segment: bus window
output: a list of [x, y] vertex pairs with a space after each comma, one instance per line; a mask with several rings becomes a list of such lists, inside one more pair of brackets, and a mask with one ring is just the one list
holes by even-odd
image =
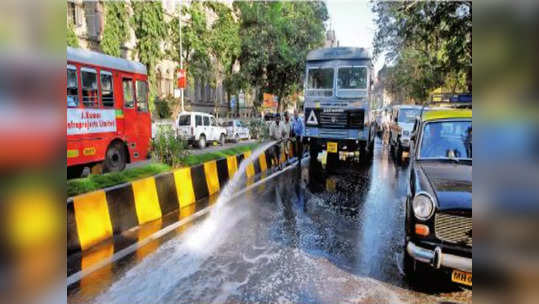
[[133, 85], [132, 80], [125, 77], [122, 81], [123, 92], [124, 102], [124, 107], [127, 108], [133, 108], [134, 106], [134, 102]]
[[77, 107], [79, 103], [78, 88], [78, 81], [76, 68], [77, 67], [69, 65], [71, 66], [67, 66], [67, 105], [69, 107]]
[[112, 75], [113, 74], [107, 71], [101, 71], [100, 73], [101, 89], [102, 99], [102, 103], [104, 107], [114, 107], [113, 86]]
[[84, 106], [89, 107], [98, 107], [98, 95], [97, 78], [97, 74], [95, 70], [87, 68], [81, 68], [82, 90], [82, 99]]
[[138, 80], [136, 82], [136, 92], [137, 106], [137, 110], [143, 112], [148, 112], [147, 90], [147, 86], [146, 82]]
[[208, 116], [204, 116], [203, 118], [204, 126], [208, 126], [210, 125], [209, 122], [209, 118]]
[[196, 115], [195, 118], [195, 126], [202, 126], [202, 117], [200, 115]]

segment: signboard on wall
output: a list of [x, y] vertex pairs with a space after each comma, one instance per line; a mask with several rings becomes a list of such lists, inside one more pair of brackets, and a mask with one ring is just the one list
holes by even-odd
[[116, 132], [116, 114], [114, 109], [67, 109], [67, 135], [73, 135], [97, 133], [112, 132]]
[[178, 69], [178, 77], [177, 84], [178, 88], [185, 88], [186, 86], [186, 69]]

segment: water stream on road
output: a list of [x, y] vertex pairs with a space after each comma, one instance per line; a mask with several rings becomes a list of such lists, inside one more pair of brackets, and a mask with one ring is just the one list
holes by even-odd
[[190, 249], [199, 251], [203, 250], [216, 232], [222, 230], [221, 227], [222, 221], [229, 220], [229, 210], [224, 210], [224, 205], [231, 200], [244, 184], [244, 179], [246, 175], [247, 166], [251, 164], [258, 159], [261, 154], [274, 145], [278, 141], [271, 141], [260, 146], [253, 151], [250, 156], [242, 161], [236, 173], [232, 177], [220, 193], [216, 203], [209, 215], [200, 226], [197, 227], [196, 231], [192, 231], [188, 236], [186, 240], [186, 244]]

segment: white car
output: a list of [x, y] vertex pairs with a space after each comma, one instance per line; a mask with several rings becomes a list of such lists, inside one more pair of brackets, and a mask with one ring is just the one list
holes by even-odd
[[176, 122], [177, 130], [177, 134], [180, 139], [187, 140], [191, 145], [196, 143], [199, 148], [204, 148], [208, 142], [218, 142], [223, 145], [226, 139], [226, 132], [225, 128], [218, 126], [214, 117], [214, 116], [206, 113], [198, 112], [183, 112], [178, 115]]
[[224, 122], [223, 125], [225, 128], [227, 132], [227, 138], [228, 140], [232, 140], [236, 142], [242, 139], [250, 139], [250, 132], [248, 128], [244, 123], [239, 120], [232, 120]]

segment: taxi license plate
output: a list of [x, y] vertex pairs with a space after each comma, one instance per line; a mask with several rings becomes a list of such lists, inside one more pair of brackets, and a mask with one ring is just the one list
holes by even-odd
[[470, 273], [460, 271], [456, 270], [453, 270], [452, 275], [452, 281], [455, 282], [469, 286], [472, 286], [472, 274]]
[[337, 147], [338, 147], [336, 142], [327, 142], [327, 151], [331, 153], [337, 153]]

